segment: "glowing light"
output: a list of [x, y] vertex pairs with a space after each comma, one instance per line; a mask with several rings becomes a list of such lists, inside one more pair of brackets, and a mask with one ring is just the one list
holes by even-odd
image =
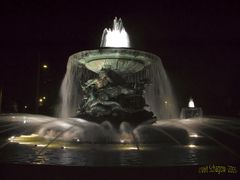
[[18, 144], [25, 145], [31, 145], [33, 143], [31, 142], [17, 142]]
[[22, 135], [19, 137], [23, 138], [27, 138], [38, 137], [38, 135], [36, 134], [33, 134], [29, 135]]
[[197, 146], [193, 144], [188, 145], [189, 148], [196, 148]]
[[125, 140], [121, 139], [120, 138], [120, 143], [125, 143]]
[[75, 140], [78, 142], [80, 142], [80, 139]]
[[25, 120], [22, 122], [25, 124], [28, 122]]
[[188, 136], [191, 137], [198, 138], [200, 136], [197, 134], [192, 134]]
[[123, 26], [123, 24], [121, 18], [119, 19], [118, 20], [116, 16], [113, 22], [113, 27], [114, 28], [110, 29], [105, 28], [102, 35], [102, 39], [101, 42], [100, 47], [130, 47], [130, 44], [128, 35]]
[[27, 107], [29, 106], [24, 106], [25, 109], [29, 108]]
[[164, 103], [167, 104], [169, 102], [165, 101]]
[[38, 144], [35, 146], [40, 147], [45, 147], [47, 145], [45, 144]]
[[44, 96], [43, 95], [42, 99], [46, 100], [46, 97]]
[[10, 138], [7, 139], [11, 142], [14, 142], [15, 136], [11, 136]]
[[43, 64], [42, 68], [43, 67], [45, 69], [49, 68], [48, 67], [48, 65], [47, 64]]
[[43, 102], [43, 99], [41, 98], [40, 97], [39, 102]]
[[129, 147], [126, 149], [131, 150], [138, 150], [138, 148], [136, 147]]
[[192, 98], [190, 98], [188, 105], [189, 108], [195, 108], [194, 102]]

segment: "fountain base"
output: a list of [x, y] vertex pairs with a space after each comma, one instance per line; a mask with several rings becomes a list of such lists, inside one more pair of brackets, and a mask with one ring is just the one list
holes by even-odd
[[187, 107], [186, 108], [182, 108], [180, 115], [181, 120], [182, 119], [195, 118], [202, 117], [203, 115], [203, 113], [202, 108], [198, 107], [191, 108]]

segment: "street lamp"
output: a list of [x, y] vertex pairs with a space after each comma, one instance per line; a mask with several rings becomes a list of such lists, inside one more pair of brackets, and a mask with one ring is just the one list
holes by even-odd
[[40, 93], [39, 90], [40, 92], [40, 86], [41, 74], [41, 70], [44, 69], [44, 70], [48, 69], [48, 65], [45, 63], [46, 64], [41, 64], [40, 59], [40, 55], [38, 55], [38, 59], [37, 74], [36, 89], [36, 95], [35, 104], [36, 102], [35, 108], [35, 112], [38, 113], [39, 107], [40, 106], [42, 105], [44, 99], [45, 101], [46, 97], [45, 96], [43, 97], [39, 97]]
[[47, 64], [43, 64], [42, 67], [42, 68], [47, 69], [48, 67], [48, 65]]

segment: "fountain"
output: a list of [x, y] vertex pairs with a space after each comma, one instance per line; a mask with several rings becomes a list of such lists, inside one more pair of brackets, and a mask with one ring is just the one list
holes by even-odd
[[159, 57], [153, 54], [147, 52], [131, 49], [128, 36], [123, 26], [122, 20], [114, 18], [113, 29], [106, 29], [103, 31], [102, 40], [100, 45], [100, 49], [94, 50], [88, 50], [73, 54], [69, 59], [67, 66], [67, 71], [62, 84], [61, 91], [61, 95], [62, 103], [60, 109], [59, 116], [64, 118], [76, 116], [93, 121], [100, 122], [107, 119], [113, 123], [117, 121], [125, 121], [137, 123], [151, 119], [155, 117], [168, 119], [177, 117], [177, 108], [168, 78]]
[[219, 163], [231, 163], [240, 159], [239, 146], [239, 123], [233, 120], [227, 120], [223, 118], [202, 117], [201, 108], [196, 108], [192, 98], [189, 102], [189, 107], [183, 108], [179, 119], [175, 99], [166, 73], [159, 57], [154, 54], [130, 48], [129, 39], [121, 19], [114, 18], [113, 29], [104, 29], [99, 49], [82, 51], [69, 56], [66, 73], [63, 80], [60, 92], [61, 96], [61, 102], [59, 106], [58, 117], [51, 117], [39, 115], [23, 114], [0, 114], [0, 139], [0, 162], [10, 162], [36, 164], [55, 164], [89, 166], [156, 166], [196, 165]]
[[[129, 38], [121, 19], [114, 18], [113, 29], [106, 29], [103, 31], [102, 38], [99, 49], [81, 51], [70, 56], [68, 61], [66, 74], [63, 80], [60, 93], [61, 97], [61, 102], [58, 115], [63, 121], [59, 122], [62, 126], [56, 124], [56, 122], [44, 124], [39, 131], [39, 135], [46, 138], [56, 137], [60, 131], [59, 139], [70, 140], [74, 139], [83, 142], [117, 143], [125, 142], [138, 144], [137, 135], [133, 130], [136, 126], [150, 124], [156, 121], [157, 118], [171, 119], [177, 117], [176, 105], [168, 78], [159, 57], [150, 53], [130, 48]], [[150, 128], [150, 131], [156, 131]]]
[[188, 105], [188, 107], [186, 107], [182, 108], [180, 115], [181, 120], [182, 119], [193, 118], [201, 117], [200, 118], [203, 116], [203, 112], [201, 107], [195, 107], [195, 105], [193, 99], [194, 98], [190, 98]]

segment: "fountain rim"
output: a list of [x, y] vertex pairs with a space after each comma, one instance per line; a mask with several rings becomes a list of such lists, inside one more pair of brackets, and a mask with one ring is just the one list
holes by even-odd
[[81, 64], [86, 66], [89, 63], [93, 62], [93, 61], [110, 60], [114, 61], [121, 60], [131, 61], [137, 64], [140, 64], [143, 68], [154, 63], [158, 61], [161, 61], [160, 57], [152, 53], [146, 52], [147, 51], [138, 50], [130, 48], [125, 48], [119, 47], [121, 48], [115, 47], [99, 47], [101, 48], [90, 50], [85, 50], [72, 54], [68, 59], [74, 63], [76, 63]]

